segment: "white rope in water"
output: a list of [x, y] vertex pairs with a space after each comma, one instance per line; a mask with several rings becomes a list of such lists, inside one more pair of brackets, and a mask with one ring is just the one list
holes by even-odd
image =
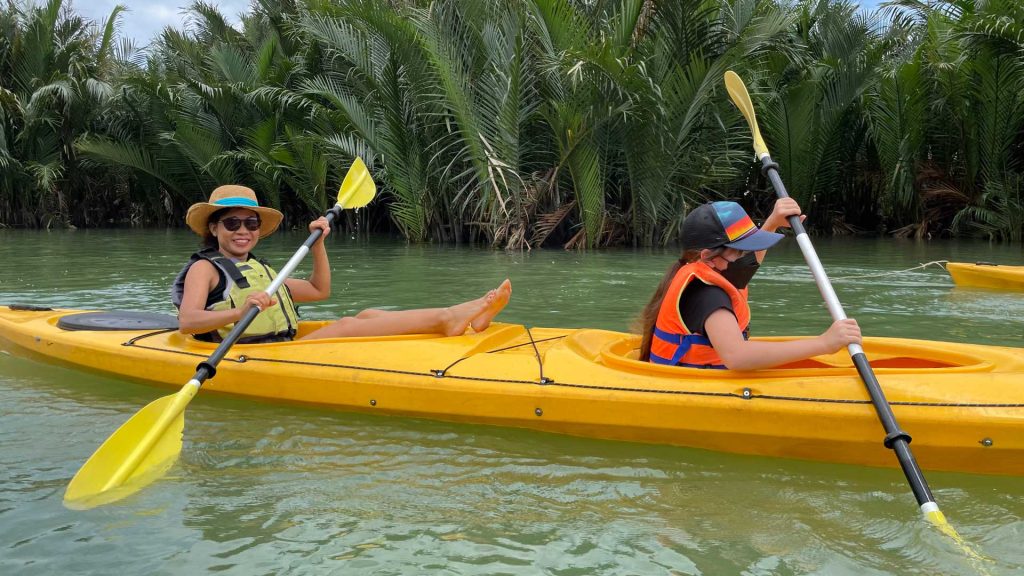
[[878, 273], [862, 275], [838, 277], [831, 280], [844, 280], [880, 277], [923, 269], [932, 265], [936, 265], [943, 269], [945, 268], [944, 264], [948, 263], [948, 260], [938, 260], [921, 264], [918, 266], [903, 270], [893, 271], [889, 271]]

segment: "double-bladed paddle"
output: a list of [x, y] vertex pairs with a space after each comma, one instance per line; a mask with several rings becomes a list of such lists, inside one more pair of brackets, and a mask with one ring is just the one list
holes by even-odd
[[[948, 522], [936, 503], [925, 478], [909, 446], [911, 436], [901, 429], [860, 344], [850, 344], [847, 348], [859, 375], [869, 393], [873, 406], [886, 433], [883, 444], [894, 451], [906, 478], [925, 517], [944, 533], [950, 536], [972, 557], [979, 558]], [[772, 159], [760, 132], [752, 102], [742, 79], [732, 71], [728, 71], [723, 75], [728, 93], [747, 121], [752, 133], [755, 153], [778, 198], [787, 198], [788, 194], [778, 172], [778, 166]], [[798, 216], [787, 217], [790, 226], [796, 236], [797, 242], [834, 321], [843, 320], [847, 317], [809, 238]]]
[[[115, 501], [135, 492], [162, 475], [174, 462], [181, 451], [185, 408], [206, 380], [215, 376], [217, 365], [260, 312], [258, 308], [251, 306], [209, 358], [199, 364], [194, 375], [179, 392], [153, 401], [130, 418], [105, 441], [77, 472], [65, 492], [64, 503], [69, 509], [86, 509]], [[339, 189], [336, 204], [325, 214], [329, 224], [337, 220], [344, 209], [364, 207], [376, 195], [376, 186], [362, 159], [356, 158]], [[269, 295], [275, 294], [324, 232], [317, 228], [289, 260], [265, 292]]]

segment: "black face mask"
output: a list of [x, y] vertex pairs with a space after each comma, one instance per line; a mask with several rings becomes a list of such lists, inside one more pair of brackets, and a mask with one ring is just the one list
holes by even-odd
[[755, 252], [751, 252], [729, 264], [727, 268], [723, 271], [718, 271], [721, 275], [738, 289], [742, 289], [746, 287], [751, 279], [756, 273], [760, 265], [757, 260]]

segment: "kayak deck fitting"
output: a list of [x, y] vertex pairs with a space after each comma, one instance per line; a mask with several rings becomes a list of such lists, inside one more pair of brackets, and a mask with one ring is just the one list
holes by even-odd
[[[495, 323], [486, 331], [453, 337], [426, 335], [347, 338], [233, 346], [203, 391], [282, 402], [453, 421], [517, 427], [588, 437], [676, 445], [728, 452], [878, 466], [896, 465], [886, 447], [867, 394], [845, 350], [773, 369], [750, 371], [709, 370], [656, 365], [636, 360], [638, 336], [606, 330], [537, 328]], [[912, 435], [914, 452], [924, 469], [1024, 476], [1024, 349], [891, 338], [865, 338], [863, 345], [902, 427]], [[15, 310], [0, 306], [0, 347], [12, 352], [148, 383], [178, 387], [216, 347], [168, 328], [92, 331], [60, 329], [59, 322], [78, 310]], [[326, 322], [301, 322], [299, 336], [322, 327]]]

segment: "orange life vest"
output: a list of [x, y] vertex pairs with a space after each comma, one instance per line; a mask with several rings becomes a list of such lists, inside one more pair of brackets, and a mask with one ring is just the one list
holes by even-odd
[[747, 298], [748, 288], [739, 290], [715, 270], [702, 261], [687, 263], [677, 271], [661, 303], [651, 342], [650, 359], [652, 363], [705, 368], [726, 368], [706, 336], [694, 333], [683, 323], [679, 309], [679, 302], [687, 286], [695, 279], [722, 289], [728, 294], [740, 329], [746, 340], [750, 319], [750, 311]]

